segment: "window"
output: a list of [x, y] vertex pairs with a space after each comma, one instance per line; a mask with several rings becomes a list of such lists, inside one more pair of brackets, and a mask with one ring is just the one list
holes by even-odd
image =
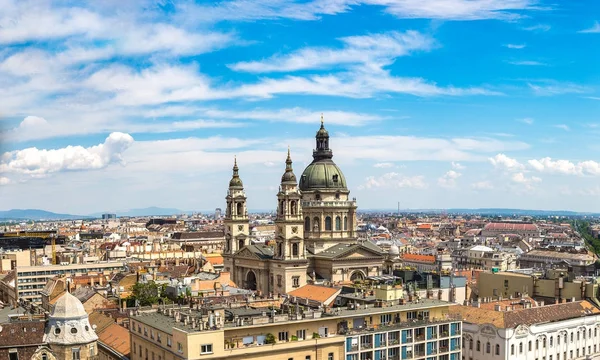
[[304, 221], [304, 231], [309, 232], [310, 230], [310, 218], [308, 217], [306, 217]]
[[142, 326], [138, 324], [138, 332], [141, 333], [142, 332], [141, 327]]
[[294, 276], [292, 277], [293, 283], [293, 287], [299, 287], [300, 285], [300, 277], [298, 276]]
[[477, 351], [481, 351], [481, 344], [479, 340], [478, 340], [476, 344], [476, 349]]
[[61, 333], [61, 332], [60, 328], [56, 327], [58, 328], [55, 328], [54, 332], [56, 336], [57, 335]]
[[167, 337], [167, 346], [170, 347], [172, 346], [172, 339], [169, 337]]
[[297, 243], [293, 243], [292, 246], [292, 255], [295, 256], [299, 256], [299, 244]]
[[95, 346], [94, 344], [90, 344], [89, 347], [89, 352], [90, 356], [94, 356], [95, 354]]
[[515, 351], [514, 346], [514, 344], [511, 344], [510, 350], [510, 354], [513, 355], [514, 355], [514, 349]]
[[528, 344], [528, 351], [532, 351], [532, 341], [529, 341]]
[[139, 345], [139, 355], [142, 356], [142, 347], [143, 346]]
[[17, 349], [10, 349], [9, 352], [9, 360], [18, 360], [18, 354]]
[[150, 334], [150, 338], [153, 339], [154, 339], [154, 332], [151, 328]]
[[205, 345], [201, 345], [201, 354], [209, 354], [213, 353], [213, 345], [211, 344], [203, 344]]
[[282, 286], [282, 275], [277, 275], [277, 286], [280, 287]]
[[535, 349], [538, 350], [539, 348], [539, 339], [536, 339], [535, 344]]
[[311, 356], [310, 355], [306, 355], [305, 360], [311, 360]]
[[48, 358], [47, 359], [47, 354], [46, 353], [42, 353], [41, 359], [43, 360], [47, 360]]
[[500, 345], [496, 344], [495, 347], [495, 355], [500, 355]]
[[147, 327], [144, 327], [144, 336], [148, 336], [148, 334]]
[[491, 351], [491, 346], [490, 342], [487, 342], [486, 345], [486, 353], [488, 353], [488, 355]]
[[471, 339], [473, 338], [469, 339], [469, 349], [472, 350], [473, 348], [473, 339]]
[[519, 345], [519, 352], [520, 354], [523, 353], [523, 345], [522, 341]]
[[284, 332], [279, 332], [278, 337], [279, 341], [288, 341], [288, 332], [286, 331], [282, 331]]
[[329, 353], [328, 356], [328, 360], [334, 360], [334, 353]]
[[344, 217], [344, 230], [347, 230], [348, 228], [348, 219], [345, 215]]
[[161, 340], [161, 335], [158, 331], [157, 333], [157, 340], [160, 344]]
[[134, 341], [133, 343], [133, 347], [132, 345], [133, 349], [133, 353], [136, 354], [136, 345]]
[[380, 316], [380, 323], [382, 324], [386, 324], [390, 323], [392, 319], [392, 315], [390, 314], [385, 314]]
[[572, 331], [570, 334], [570, 341], [573, 342], [574, 340], [574, 336]]
[[338, 215], [335, 219], [335, 230], [339, 231], [340, 229], [341, 231], [341, 219]]
[[182, 353], [183, 351], [183, 347], [181, 343], [179, 342], [178, 341], [177, 346], [178, 352]]
[[325, 219], [325, 230], [328, 231], [332, 230], [332, 220], [330, 216], [327, 216]]
[[306, 339], [306, 330], [302, 329], [303, 330], [297, 330], [296, 335], [298, 340], [302, 340]]
[[553, 345], [553, 339], [552, 335], [549, 339], [549, 346], [552, 347]]
[[80, 360], [80, 348], [72, 348], [72, 360]]
[[408, 311], [406, 317], [407, 315], [407, 319], [416, 319], [417, 317], [417, 312], [415, 311]]

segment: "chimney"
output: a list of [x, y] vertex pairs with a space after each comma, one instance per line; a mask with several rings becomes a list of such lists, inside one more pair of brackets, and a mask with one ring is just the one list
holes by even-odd
[[511, 306], [506, 306], [506, 312], [508, 312], [512, 310]]
[[573, 298], [572, 296], [571, 301], [571, 302], [575, 302], [576, 301], [574, 296]]
[[539, 306], [542, 307], [546, 304], [545, 303], [542, 299], [539, 303]]
[[496, 311], [502, 311], [502, 308], [500, 304], [495, 304], [494, 309]]

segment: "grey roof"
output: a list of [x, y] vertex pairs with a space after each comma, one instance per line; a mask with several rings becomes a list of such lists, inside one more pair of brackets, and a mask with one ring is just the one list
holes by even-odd
[[365, 249], [378, 255], [383, 257], [383, 250], [374, 244], [369, 241], [366, 241], [362, 243], [349, 244], [339, 243], [329, 248], [314, 255], [315, 257], [338, 258], [342, 257], [346, 254], [351, 253], [359, 249]]
[[262, 259], [269, 259], [273, 257], [274, 255], [273, 249], [269, 246], [261, 244], [258, 244], [254, 245], [249, 245], [245, 247], [252, 252]]
[[80, 287], [78, 288], [71, 293], [83, 303], [90, 299], [96, 292], [93, 288], [87, 287]]
[[20, 307], [13, 308], [10, 306], [5, 306], [4, 308], [0, 309], [0, 324], [8, 323], [9, 321], [9, 316], [12, 315], [23, 315], [27, 313], [27, 310], [22, 307], [18, 306]]

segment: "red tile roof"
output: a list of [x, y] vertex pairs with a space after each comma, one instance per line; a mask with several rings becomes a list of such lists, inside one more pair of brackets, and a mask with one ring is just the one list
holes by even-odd
[[402, 255], [402, 259], [408, 261], [414, 261], [423, 262], [434, 263], [437, 261], [436, 260], [435, 256], [431, 255], [411, 254], [407, 253]]

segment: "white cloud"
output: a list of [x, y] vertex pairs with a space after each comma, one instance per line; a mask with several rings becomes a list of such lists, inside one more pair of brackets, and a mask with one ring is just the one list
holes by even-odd
[[359, 189], [384, 188], [404, 188], [423, 189], [427, 187], [423, 176], [405, 176], [401, 174], [394, 172], [390, 172], [378, 177], [373, 176], [367, 177], [366, 181], [363, 185], [359, 186]]
[[524, 173], [520, 172], [516, 173], [511, 176], [511, 180], [515, 183], [524, 185], [530, 188], [532, 184], [541, 182], [543, 180], [540, 178], [535, 176], [527, 177]]
[[488, 159], [494, 167], [502, 170], [513, 171], [519, 171], [524, 169], [524, 166], [515, 159], [507, 157], [505, 154], [500, 153], [493, 157]]
[[551, 26], [546, 24], [538, 24], [527, 27], [525, 27], [522, 29], [528, 31], [541, 32], [546, 32], [550, 30], [551, 28]]
[[553, 125], [553, 127], [566, 131], [570, 131], [570, 127], [568, 125], [564, 124], [556, 124], [558, 125]]
[[523, 118], [518, 120], [519, 121], [528, 125], [532, 125], [534, 123], [534, 119], [532, 118]]
[[582, 33], [600, 33], [600, 22], [596, 21], [595, 21], [593, 26], [589, 28], [579, 31], [577, 32]]
[[290, 122], [311, 124], [317, 124], [322, 113], [326, 124], [332, 124], [350, 126], [360, 126], [372, 122], [384, 119], [377, 115], [365, 113], [357, 113], [337, 110], [325, 111], [321, 113], [302, 108], [296, 107], [294, 108], [287, 108], [274, 110], [262, 109], [256, 109], [244, 111], [233, 111], [213, 109], [208, 109], [203, 112], [207, 117], [242, 120], [264, 120], [276, 122]]
[[587, 87], [567, 82], [562, 83], [553, 81], [547, 81], [534, 84], [536, 83], [528, 83], [529, 88], [532, 90], [535, 95], [542, 96], [549, 96], [566, 94], [575, 93], [585, 93], [591, 90]]
[[6, 177], [0, 176], [0, 186], [8, 185], [12, 183], [12, 179], [11, 181], [10, 179]]
[[337, 65], [364, 64], [388, 64], [396, 57], [409, 55], [413, 52], [421, 50], [429, 50], [433, 45], [433, 39], [416, 31], [408, 31], [404, 33], [392, 32], [380, 34], [346, 37], [338, 39], [344, 43], [344, 47], [338, 49], [332, 48], [323, 48], [307, 47], [286, 55], [277, 55], [265, 60], [259, 61], [241, 62], [229, 66], [232, 70], [258, 73], [265, 72], [286, 72], [310, 69], [317, 69]]
[[510, 49], [522, 49], [526, 47], [526, 44], [506, 44], [504, 46]]
[[520, 61], [509, 61], [509, 63], [513, 65], [524, 66], [547, 66], [548, 64], [542, 62], [529, 60], [522, 60]]
[[456, 186], [456, 181], [462, 174], [452, 170], [447, 171], [442, 177], [438, 178], [438, 185], [445, 188], [455, 188]]
[[451, 162], [451, 165], [453, 169], [458, 170], [463, 170], [467, 167], [457, 162]]
[[587, 175], [596, 176], [600, 175], [600, 163], [590, 160], [574, 163], [568, 160], [552, 160], [549, 156], [538, 160], [536, 159], [529, 160], [528, 163], [535, 171], [546, 173], [554, 173], [570, 175], [576, 175], [580, 176]]
[[481, 182], [476, 182], [472, 184], [471, 183], [471, 188], [475, 189], [476, 190], [489, 190], [494, 189], [494, 188], [493, 184], [489, 181], [479, 181]]
[[373, 166], [373, 167], [378, 168], [391, 168], [395, 166], [393, 163], [388, 162], [384, 162], [382, 163], [375, 163]]
[[22, 174], [34, 176], [44, 176], [48, 174], [64, 171], [75, 170], [88, 170], [104, 168], [112, 163], [118, 163], [123, 161], [122, 156], [123, 152], [132, 145], [134, 141], [132, 137], [128, 134], [115, 132], [110, 134], [102, 144], [86, 148], [79, 146], [68, 146], [64, 148], [51, 150], [32, 148], [7, 152], [3, 154], [0, 160], [0, 172]]

